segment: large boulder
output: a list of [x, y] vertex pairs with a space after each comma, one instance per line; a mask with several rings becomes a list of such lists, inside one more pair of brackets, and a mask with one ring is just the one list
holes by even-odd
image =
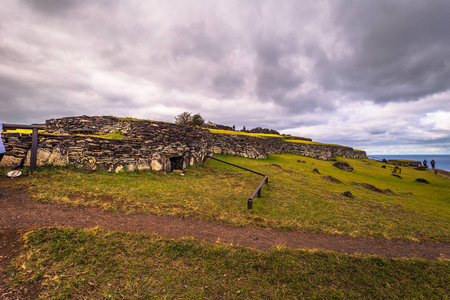
[[[48, 161], [52, 153], [52, 150], [44, 148], [39, 148], [37, 149], [36, 166], [43, 166], [49, 163], [48, 162]], [[27, 154], [24, 165], [26, 167], [30, 166], [31, 153], [31, 149], [30, 149]]]

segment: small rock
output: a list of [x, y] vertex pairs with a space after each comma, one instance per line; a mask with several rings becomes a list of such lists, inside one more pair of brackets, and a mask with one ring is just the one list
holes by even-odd
[[342, 195], [347, 197], [352, 198], [354, 197], [350, 191], [345, 191], [347, 192], [342, 193]]
[[380, 167], [386, 169], [386, 165], [383, 165]]
[[383, 190], [380, 189], [375, 187], [375, 186], [365, 183], [362, 183], [361, 186], [367, 189], [371, 190], [375, 192], [382, 193], [384, 193]]
[[324, 179], [328, 181], [337, 183], [341, 183], [341, 181], [329, 175], [327, 175], [323, 176]]
[[306, 163], [306, 161], [297, 160], [297, 162], [302, 163]]
[[313, 171], [312, 172], [316, 174], [320, 174], [320, 173], [317, 169], [313, 169]]
[[277, 164], [272, 164], [268, 166], [273, 167], [280, 169], [282, 169], [282, 166]]
[[344, 162], [337, 162], [332, 165], [340, 169], [345, 170], [350, 172], [353, 171], [353, 167], [351, 167], [348, 163]]
[[430, 183], [425, 179], [421, 178], [417, 178], [415, 181], [428, 184]]
[[399, 175], [395, 174], [391, 174], [391, 175], [401, 179], [403, 178]]

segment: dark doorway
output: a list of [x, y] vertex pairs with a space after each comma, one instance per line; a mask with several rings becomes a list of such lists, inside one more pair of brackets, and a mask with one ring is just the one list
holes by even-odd
[[170, 157], [171, 166], [171, 170], [183, 170], [184, 157], [173, 157], [171, 159]]

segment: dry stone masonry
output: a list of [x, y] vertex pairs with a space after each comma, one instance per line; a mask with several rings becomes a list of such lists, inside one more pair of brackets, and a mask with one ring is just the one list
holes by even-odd
[[[276, 154], [286, 152], [293, 153], [325, 160], [338, 156], [353, 158], [366, 158], [365, 151], [356, 151], [351, 148], [328, 145], [309, 144], [286, 142], [280, 137], [258, 137], [243, 135], [215, 134], [206, 129], [162, 122], [125, 119], [108, 116], [98, 116], [92, 117], [82, 116], [47, 120], [45, 134], [39, 134], [38, 155], [37, 166], [48, 164], [63, 166], [70, 165], [87, 170], [100, 170], [111, 172], [142, 170], [171, 171], [177, 169], [184, 170], [187, 166], [204, 162], [206, 156], [215, 153], [240, 156], [251, 158], [267, 158], [270, 153]], [[2, 138], [5, 143], [6, 153], [0, 165], [13, 169], [29, 165], [31, 142], [31, 135], [10, 132], [2, 133]], [[119, 132], [125, 137], [122, 139], [109, 139], [92, 136]]]

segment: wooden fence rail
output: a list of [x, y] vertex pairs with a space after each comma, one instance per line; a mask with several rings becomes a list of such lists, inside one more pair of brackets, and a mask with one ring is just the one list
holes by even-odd
[[5, 124], [4, 122], [3, 127], [5, 129], [9, 129], [13, 130], [18, 129], [31, 129], [32, 131], [32, 143], [30, 159], [30, 171], [31, 175], [32, 173], [36, 168], [37, 155], [38, 135], [38, 130], [41, 129], [41, 130], [45, 129], [45, 125], [32, 125], [10, 124]]
[[261, 198], [261, 193], [262, 187], [264, 183], [269, 184], [268, 175], [249, 169], [229, 162], [208, 155], [206, 158], [216, 160], [226, 164], [228, 164], [241, 169], [251, 172], [264, 177], [260, 184], [258, 186], [249, 198], [247, 203], [247, 207], [250, 212], [252, 212], [252, 208], [253, 200], [255, 196], [258, 196], [258, 198]]

